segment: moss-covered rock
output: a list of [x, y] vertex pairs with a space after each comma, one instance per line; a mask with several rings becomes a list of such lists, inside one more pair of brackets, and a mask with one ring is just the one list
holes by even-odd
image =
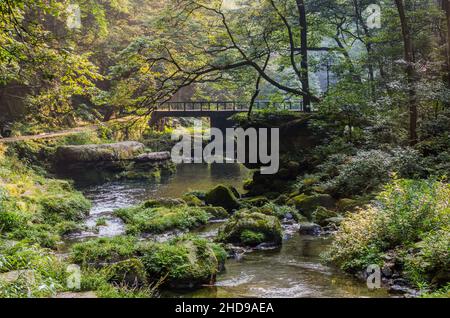
[[244, 199], [241, 200], [242, 204], [247, 207], [261, 207], [270, 202], [270, 201], [267, 197], [263, 196], [258, 196], [256, 197], [252, 197]]
[[148, 277], [157, 280], [161, 278], [165, 278], [163, 283], [175, 288], [191, 288], [205, 284], [211, 284], [215, 282], [216, 276], [225, 261], [227, 253], [218, 245], [210, 242], [205, 239], [192, 236], [184, 236], [165, 243], [150, 243], [143, 252], [142, 260]]
[[206, 193], [205, 200], [208, 205], [217, 206], [225, 208], [226, 210], [230, 212], [239, 208], [240, 204], [236, 196], [233, 192], [228, 186], [220, 185]]
[[145, 268], [141, 260], [137, 258], [132, 258], [130, 259], [115, 263], [107, 267], [105, 271], [109, 282], [122, 286], [138, 287], [146, 284], [147, 282], [146, 273]]
[[91, 162], [112, 161], [131, 160], [144, 152], [145, 146], [139, 142], [128, 141], [119, 143], [103, 144], [97, 145], [97, 144], [74, 146], [62, 146], [57, 149], [56, 154], [56, 160], [60, 163], [68, 164], [68, 163]]
[[353, 209], [358, 206], [358, 201], [353, 199], [345, 198], [343, 198], [337, 201], [336, 205], [339, 211], [344, 212], [346, 212]]
[[300, 194], [290, 199], [288, 203], [295, 206], [300, 212], [309, 219], [312, 219], [312, 213], [319, 207], [323, 207], [329, 209], [334, 209], [335, 201], [330, 195], [326, 194], [318, 194], [310, 195]]
[[182, 198], [186, 203], [189, 206], [197, 206], [195, 207], [203, 206], [206, 204], [196, 196], [192, 194], [185, 194]]
[[101, 238], [75, 244], [70, 248], [70, 260], [77, 264], [99, 266], [106, 263], [116, 263], [131, 258], [137, 250], [137, 241], [135, 238], [126, 236], [121, 236], [113, 238]]
[[217, 240], [226, 243], [232, 243], [238, 245], [242, 245], [255, 246], [261, 243], [268, 243], [281, 244], [282, 240], [282, 231], [281, 224], [278, 218], [274, 216], [265, 214], [258, 212], [254, 212], [246, 210], [242, 210], [233, 215], [219, 231]]
[[230, 215], [228, 212], [228, 211], [221, 207], [205, 206], [207, 207], [202, 207], [203, 210], [207, 212], [211, 216], [211, 220], [221, 220], [229, 217]]
[[324, 207], [318, 207], [312, 214], [312, 220], [316, 223], [322, 226], [324, 226], [328, 224], [327, 219], [333, 218], [338, 216], [338, 213], [332, 210], [330, 210]]
[[200, 207], [191, 207], [184, 204], [170, 207], [152, 207], [148, 208], [146, 204], [140, 206], [116, 210], [115, 215], [121, 218], [127, 224], [127, 233], [131, 234], [148, 233], [161, 233], [172, 230], [189, 230], [205, 224], [210, 219], [210, 215], [205, 210]]
[[180, 199], [165, 198], [161, 198], [159, 199], [152, 199], [147, 201], [143, 203], [143, 207], [146, 208], [153, 208], [164, 207], [168, 208], [177, 206], [182, 205], [186, 202]]
[[307, 222], [303, 222], [299, 224], [299, 232], [301, 235], [305, 235], [314, 236], [320, 235], [322, 229], [318, 224]]

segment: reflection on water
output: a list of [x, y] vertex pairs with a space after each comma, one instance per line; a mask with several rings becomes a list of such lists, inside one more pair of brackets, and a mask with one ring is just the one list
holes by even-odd
[[[146, 180], [130, 181], [119, 180], [97, 185], [98, 180], [87, 174], [81, 174], [74, 177], [78, 189], [84, 192], [85, 196], [90, 199], [93, 205], [85, 224], [89, 229], [85, 231], [71, 235], [68, 239], [74, 241], [94, 237], [111, 237], [124, 234], [125, 227], [122, 221], [112, 215], [113, 210], [132, 206], [152, 198], [179, 198], [185, 193], [192, 190], [199, 190], [206, 191], [219, 184], [233, 185], [241, 191], [244, 178], [248, 177], [249, 171], [240, 164], [182, 164], [177, 167], [177, 172], [170, 176], [165, 176], [158, 182]], [[98, 219], [103, 219], [106, 225], [96, 226]]]
[[331, 267], [321, 264], [319, 255], [329, 243], [328, 239], [307, 237], [296, 234], [288, 240], [285, 240], [281, 249], [255, 252], [247, 254], [240, 261], [230, 260], [226, 263], [226, 272], [219, 275], [216, 285], [212, 287], [205, 287], [196, 291], [167, 292], [162, 296], [171, 297], [200, 297], [217, 298], [240, 297], [283, 298], [354, 297], [387, 297], [386, 290], [381, 290], [372, 292], [360, 281]]

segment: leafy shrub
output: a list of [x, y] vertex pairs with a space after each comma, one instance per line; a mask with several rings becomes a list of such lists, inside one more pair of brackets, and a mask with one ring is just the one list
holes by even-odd
[[402, 178], [408, 178], [422, 176], [426, 173], [422, 168], [421, 159], [418, 153], [411, 149], [395, 149], [390, 152], [380, 151], [381, 150], [360, 151], [354, 156], [348, 158], [335, 168], [338, 172], [337, 176], [332, 179], [325, 184], [327, 190], [339, 196], [348, 196], [364, 194], [375, 190], [390, 179], [391, 174], [395, 173]]
[[450, 238], [449, 232], [450, 216], [450, 185], [434, 180], [409, 180], [401, 179], [392, 181], [378, 197], [378, 204], [367, 208], [346, 218], [342, 224], [330, 249], [325, 255], [329, 260], [336, 263], [345, 270], [360, 270], [371, 264], [381, 264], [383, 253], [394, 249], [404, 256], [406, 271], [412, 281], [417, 284], [429, 281], [436, 272], [448, 269]]

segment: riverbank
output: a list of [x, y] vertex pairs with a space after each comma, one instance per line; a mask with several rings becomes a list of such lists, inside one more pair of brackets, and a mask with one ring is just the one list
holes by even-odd
[[[2, 215], [2, 255], [8, 255], [9, 263], [2, 270], [4, 296], [12, 295], [27, 296], [19, 290], [33, 291], [37, 297], [47, 297], [70, 291], [65, 284], [68, 276], [67, 266], [73, 263], [81, 267], [82, 278], [80, 291], [93, 293], [101, 297], [151, 297], [161, 293], [168, 296], [258, 296], [258, 291], [268, 296], [317, 297], [389, 297], [385, 289], [374, 292], [367, 291], [364, 273], [368, 265], [378, 265], [382, 271], [383, 282], [393, 295], [418, 295], [442, 289], [437, 296], [446, 294], [446, 270], [448, 266], [448, 208], [445, 204], [448, 188], [445, 182], [401, 179], [407, 177], [408, 171], [418, 172], [407, 159], [417, 155], [412, 151], [364, 151], [346, 154], [340, 147], [340, 157], [335, 155], [318, 160], [317, 154], [329, 149], [330, 145], [315, 146], [310, 152], [292, 153], [283, 149], [281, 168], [277, 175], [265, 177], [237, 165], [185, 165], [175, 174], [160, 175], [156, 178], [115, 178], [123, 173], [113, 169], [110, 178], [97, 178], [90, 169], [86, 174], [64, 175], [77, 181], [74, 185], [91, 200], [93, 207], [70, 183], [51, 179], [47, 171], [51, 161], [40, 159], [56, 156], [55, 146], [92, 143], [92, 138], [83, 135], [41, 146], [35, 144], [15, 145], [2, 151], [2, 188], [6, 194], [2, 199], [2, 209], [9, 212]], [[259, 274], [265, 268], [277, 268], [268, 282]], [[42, 294], [35, 283], [46, 283], [58, 281]], [[35, 270], [39, 255], [47, 257], [51, 262]], [[32, 273], [32, 279], [21, 280], [19, 273]], [[29, 261], [16, 264], [16, 257], [29, 256]], [[46, 273], [45, 266], [51, 266], [58, 271]], [[401, 171], [401, 176], [392, 178], [392, 173]], [[90, 152], [103, 146], [88, 147]], [[28, 165], [17, 158], [28, 158]], [[355, 281], [354, 274], [363, 279]], [[296, 126], [290, 123], [291, 132]], [[295, 121], [303, 127], [306, 123]]]

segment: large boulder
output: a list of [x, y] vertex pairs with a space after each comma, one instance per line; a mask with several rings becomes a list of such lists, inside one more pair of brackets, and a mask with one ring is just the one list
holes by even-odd
[[230, 212], [239, 208], [240, 204], [237, 198], [232, 189], [228, 187], [223, 185], [219, 185], [213, 189], [208, 192], [205, 197], [205, 202], [209, 205], [222, 207], [226, 209], [226, 210]]
[[280, 221], [276, 216], [255, 212], [243, 210], [238, 212], [229, 219], [222, 229], [219, 230], [218, 241], [226, 243], [230, 243], [238, 245], [249, 246], [256, 246], [263, 243], [271, 243], [277, 245], [281, 244], [282, 240], [282, 229]]
[[301, 235], [316, 236], [320, 235], [322, 228], [318, 225], [314, 223], [304, 222], [303, 222], [299, 224], [299, 232]]
[[62, 146], [57, 149], [56, 158], [59, 163], [69, 163], [92, 162], [106, 162], [128, 160], [133, 160], [144, 152], [145, 147], [142, 143], [131, 141], [124, 142], [107, 144], [103, 144], [95, 145], [97, 144], [70, 146]]
[[223, 266], [227, 256], [225, 250], [218, 245], [210, 242], [205, 239], [193, 236], [183, 236], [168, 242], [162, 243], [151, 243], [141, 251], [142, 255], [141, 259], [143, 263], [148, 277], [156, 282], [161, 278], [165, 277], [163, 283], [175, 288], [193, 288], [205, 284], [213, 284], [217, 274]]

